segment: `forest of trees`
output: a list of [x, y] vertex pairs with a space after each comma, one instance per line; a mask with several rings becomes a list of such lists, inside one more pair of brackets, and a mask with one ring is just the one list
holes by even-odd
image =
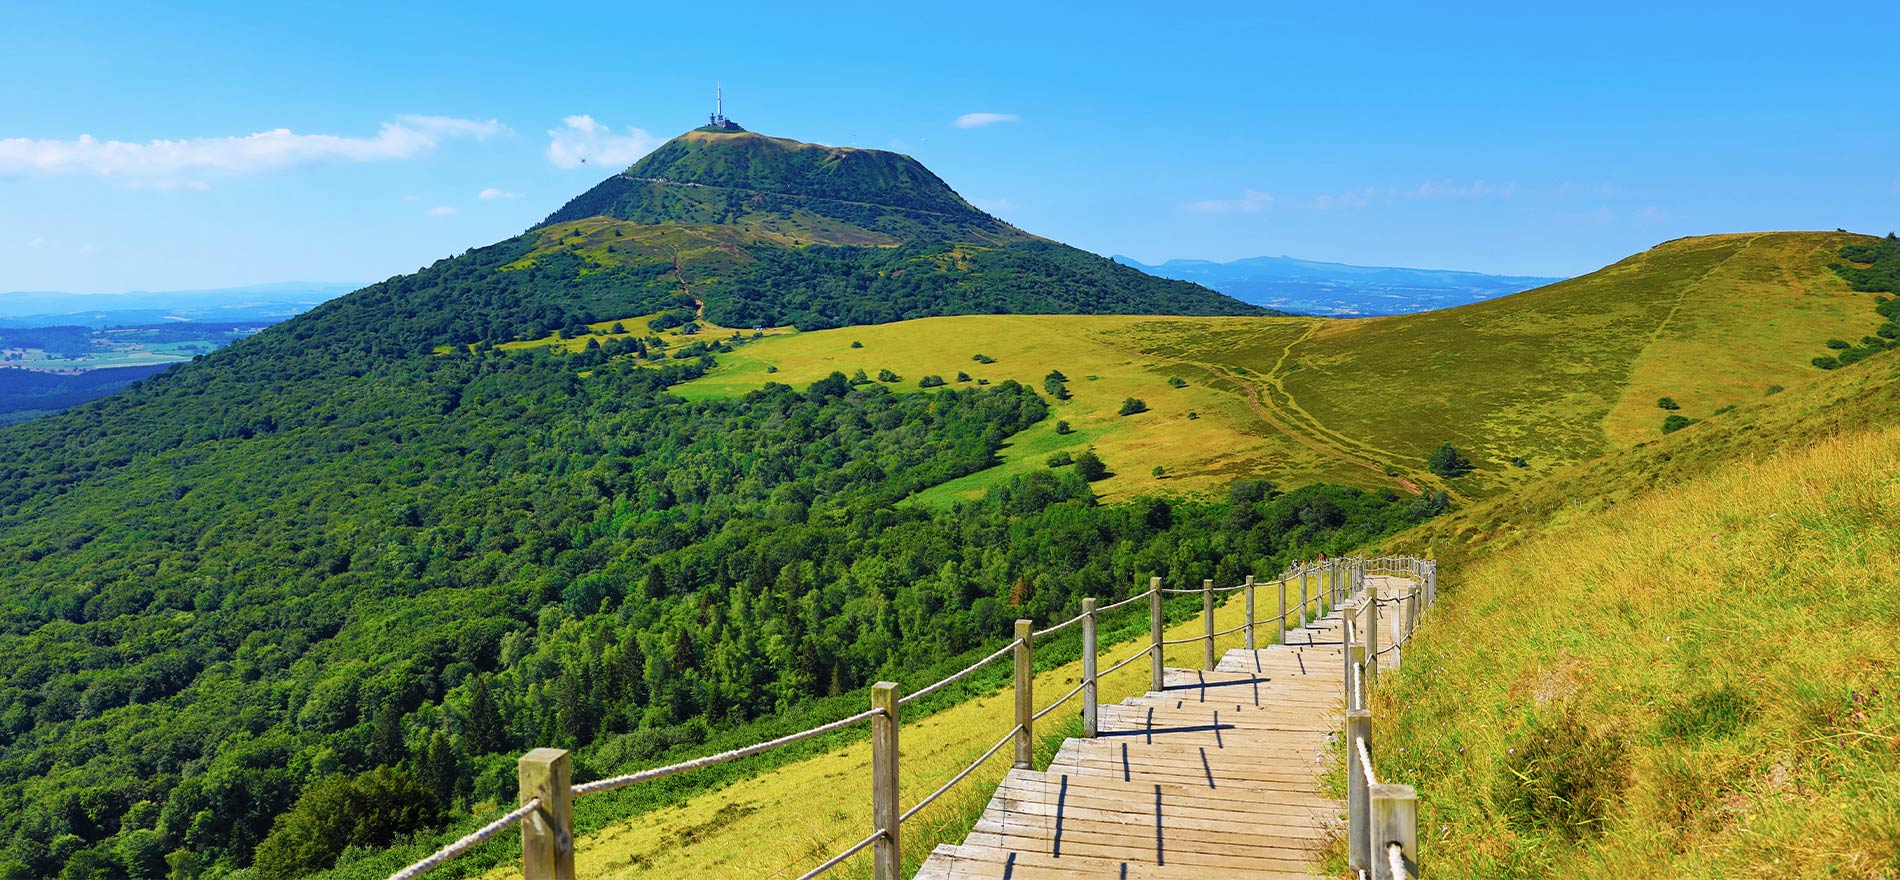
[[[513, 755], [534, 744], [579, 748], [588, 765], [614, 769], [725, 726], [959, 657], [993, 642], [1018, 615], [1049, 619], [1157, 573], [1181, 583], [1274, 570], [1291, 554], [1341, 550], [1437, 512], [1432, 502], [1318, 486], [1286, 494], [1245, 482], [1227, 502], [1097, 505], [1081, 476], [1033, 473], [954, 510], [926, 510], [894, 504], [917, 490], [988, 466], [1005, 437], [1045, 416], [1044, 400], [1015, 383], [921, 395], [853, 385], [837, 374], [803, 391], [777, 385], [732, 401], [682, 402], [664, 388], [705, 368], [700, 358], [642, 366], [595, 350], [573, 354], [488, 352], [410, 357], [283, 384], [278, 395], [239, 400], [241, 369], [183, 368], [116, 397], [2, 434], [10, 493], [0, 510], [0, 794], [1, 876], [212, 877], [257, 860], [271, 877], [325, 866], [345, 844], [376, 845], [409, 828], [374, 827], [361, 839], [298, 822], [338, 799], [362, 798], [399, 822], [430, 824], [453, 808], [511, 792]], [[140, 429], [84, 434], [73, 427], [130, 422]]]

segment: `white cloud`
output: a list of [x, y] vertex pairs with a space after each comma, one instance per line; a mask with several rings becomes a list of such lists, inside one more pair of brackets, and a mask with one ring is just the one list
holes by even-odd
[[147, 179], [149, 185], [193, 186], [191, 182], [171, 181], [168, 177], [190, 172], [257, 173], [322, 161], [372, 161], [413, 158], [429, 152], [445, 140], [467, 138], [482, 140], [508, 130], [501, 123], [436, 116], [406, 115], [385, 123], [373, 137], [352, 137], [324, 134], [298, 134], [283, 128], [241, 136], [160, 140], [141, 143], [111, 140], [101, 141], [86, 133], [74, 140], [14, 138], [0, 139], [0, 174], [90, 174]]
[[1361, 209], [1367, 207], [1378, 191], [1373, 187], [1366, 187], [1362, 189], [1339, 194], [1323, 194], [1315, 198], [1314, 207], [1321, 210], [1342, 209]]
[[564, 117], [563, 127], [549, 131], [550, 141], [546, 154], [550, 162], [560, 168], [576, 168], [588, 165], [612, 169], [631, 164], [657, 147], [661, 141], [641, 129], [628, 126], [626, 134], [617, 134], [587, 114]]
[[413, 203], [422, 201], [419, 195], [410, 194], [402, 196], [403, 201]]
[[95, 243], [90, 242], [80, 246], [78, 252], [82, 255], [88, 255], [99, 251], [99, 246]]
[[1451, 180], [1447, 180], [1423, 183], [1411, 190], [1402, 193], [1406, 198], [1421, 199], [1452, 198], [1509, 198], [1516, 193], [1517, 187], [1516, 183], [1498, 184], [1491, 184], [1481, 180], [1465, 184], [1459, 184]]
[[497, 188], [490, 187], [480, 191], [479, 198], [485, 200], [508, 199], [513, 199], [520, 198], [520, 195]]
[[954, 119], [954, 126], [961, 128], [979, 128], [1001, 123], [1011, 123], [1020, 121], [1020, 116], [1013, 114], [977, 112], [964, 114]]
[[1183, 206], [1184, 210], [1194, 213], [1218, 214], [1227, 213], [1250, 213], [1262, 211], [1271, 206], [1275, 200], [1272, 194], [1251, 189], [1245, 189], [1241, 197], [1237, 199], [1204, 200], [1190, 203]]
[[457, 213], [455, 208], [450, 206], [437, 206], [427, 209], [426, 214], [433, 217], [444, 217], [451, 216]]

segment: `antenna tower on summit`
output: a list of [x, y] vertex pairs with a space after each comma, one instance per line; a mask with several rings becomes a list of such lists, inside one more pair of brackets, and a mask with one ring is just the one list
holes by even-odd
[[722, 85], [716, 85], [716, 100], [715, 111], [709, 115], [708, 129], [713, 129], [731, 131], [743, 131], [744, 129], [723, 114], [723, 90]]

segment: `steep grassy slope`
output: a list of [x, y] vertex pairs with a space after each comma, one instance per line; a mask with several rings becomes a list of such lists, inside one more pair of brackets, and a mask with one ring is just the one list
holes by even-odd
[[1900, 596], [1892, 590], [1900, 551], [1900, 363], [1891, 352], [1839, 371], [1825, 382], [1783, 394], [1636, 449], [1623, 451], [1391, 541], [1394, 548], [1438, 550], [1444, 560], [1443, 596], [1390, 690], [1378, 695], [1381, 775], [1420, 786], [1422, 834], [1434, 877], [1888, 877], [1900, 870], [1900, 634]]
[[[1533, 482], [1553, 470], [1661, 436], [1662, 421], [1671, 412], [1702, 420], [1772, 392], [1815, 382], [1827, 375], [1810, 362], [1830, 338], [1861, 339], [1881, 324], [1874, 292], [1855, 292], [1831, 267], [1844, 245], [1877, 240], [1843, 233], [1765, 233], [1685, 239], [1664, 244], [1593, 274], [1536, 290], [1452, 310], [1369, 320], [1287, 319], [975, 318], [881, 326], [875, 349], [845, 350], [843, 343], [865, 332], [784, 338], [754, 347], [691, 387], [694, 393], [730, 393], [766, 382], [768, 365], [800, 378], [833, 368], [890, 368], [907, 377], [965, 369], [978, 378], [999, 372], [1028, 382], [1052, 369], [1117, 379], [1092, 396], [1086, 383], [1075, 383], [1074, 424], [1110, 456], [1119, 475], [1103, 485], [1111, 493], [1161, 486], [1191, 492], [1246, 474], [1294, 484], [1311, 479], [1445, 491], [1482, 498]], [[1425, 456], [1446, 441], [1475, 458], [1478, 471], [1449, 481], [1427, 471]], [[1109, 416], [1124, 395], [1167, 404], [1166, 418], [1145, 422]], [[1150, 434], [1155, 422], [1185, 418], [1188, 410], [1203, 416], [1180, 437]], [[972, 352], [1013, 354], [989, 374], [962, 362]], [[1174, 477], [1156, 484], [1146, 477], [1157, 464]], [[1189, 380], [1185, 390], [1159, 385], [1172, 375]], [[1661, 397], [1673, 397], [1681, 410], [1658, 409]], [[1012, 466], [1027, 466], [1027, 455], [1012, 455]]]

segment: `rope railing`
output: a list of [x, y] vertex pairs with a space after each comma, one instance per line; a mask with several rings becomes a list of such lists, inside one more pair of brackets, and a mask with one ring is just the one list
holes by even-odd
[[[1416, 573], [1426, 561], [1383, 557], [1323, 560], [1290, 567], [1279, 579], [1219, 587], [1205, 579], [1199, 589], [1163, 588], [1160, 577], [1150, 578], [1149, 589], [1104, 605], [1084, 598], [1081, 613], [1038, 630], [1028, 620], [1017, 621], [1015, 639], [957, 672], [900, 697], [896, 683], [880, 682], [872, 687], [870, 710], [766, 741], [694, 759], [574, 785], [567, 751], [537, 748], [521, 758], [522, 806], [392, 875], [390, 880], [412, 880], [517, 824], [522, 830], [524, 880], [549, 880], [573, 876], [572, 798], [611, 790], [737, 760], [871, 722], [874, 832], [803, 874], [799, 880], [815, 878], [869, 848], [876, 880], [897, 880], [902, 825], [966, 780], [1007, 745], [1015, 744], [1015, 767], [1031, 766], [1036, 723], [1081, 695], [1084, 736], [1097, 736], [1099, 681], [1144, 657], [1150, 658], [1153, 690], [1162, 690], [1165, 648], [1198, 642], [1204, 645], [1203, 666], [1215, 668], [1215, 639], [1244, 631], [1246, 649], [1255, 649], [1258, 626], [1278, 624], [1282, 643], [1291, 619], [1303, 626], [1365, 591], [1366, 577], [1375, 572]], [[1014, 654], [1016, 722], [1007, 733], [934, 791], [906, 810], [899, 810], [897, 733], [901, 708], [962, 681], [988, 665]], [[1031, 700], [1035, 643], [1079, 624], [1082, 632], [1082, 682], [1038, 711]], [[1097, 671], [1097, 624], [1100, 614], [1147, 599], [1150, 613], [1150, 642], [1135, 654]], [[1202, 635], [1176, 639], [1164, 639], [1163, 601], [1179, 594], [1202, 596]], [[1215, 595], [1244, 591], [1244, 622], [1224, 630], [1214, 630]], [[1406, 595], [1359, 603], [1376, 618], [1378, 607], [1421, 597], [1428, 606], [1434, 594], [1435, 578], [1426, 577]], [[1278, 588], [1280, 607], [1277, 616], [1255, 616], [1256, 591], [1260, 586]], [[1376, 649], [1376, 623], [1366, 629], [1368, 667], [1351, 678], [1367, 677], [1384, 651]], [[1390, 649], [1396, 650], [1409, 630], [1415, 610]], [[1298, 587], [1298, 605], [1289, 604], [1289, 590]], [[1371, 777], [1368, 756], [1364, 776]]]
[[[1394, 666], [1402, 661], [1402, 649], [1413, 633], [1421, 611], [1431, 606], [1436, 594], [1436, 564], [1429, 559], [1368, 559], [1364, 572], [1393, 572], [1371, 576], [1407, 578], [1407, 587], [1383, 595], [1370, 584], [1353, 599], [1346, 615], [1346, 688], [1347, 858], [1356, 875], [1371, 880], [1406, 880], [1417, 875], [1417, 792], [1412, 786], [1380, 783], [1372, 756], [1372, 714], [1366, 701], [1385, 654], [1393, 654]], [[1394, 643], [1381, 649], [1379, 644], [1382, 610], [1395, 615], [1390, 622]]]
[[979, 660], [962, 670], [946, 678], [927, 686], [901, 698], [899, 704], [904, 705], [927, 696], [975, 672], [984, 666], [1014, 651], [1019, 642], [1012, 641], [997, 651]]
[[540, 806], [540, 798], [532, 798], [512, 811], [438, 850], [431, 855], [391, 875], [390, 880], [411, 880], [484, 842], [521, 821]]
[[937, 789], [914, 805], [900, 817], [900, 821], [907, 821], [975, 771], [1005, 745], [1010, 744], [1021, 728], [1013, 727], [1004, 736], [956, 775]]

